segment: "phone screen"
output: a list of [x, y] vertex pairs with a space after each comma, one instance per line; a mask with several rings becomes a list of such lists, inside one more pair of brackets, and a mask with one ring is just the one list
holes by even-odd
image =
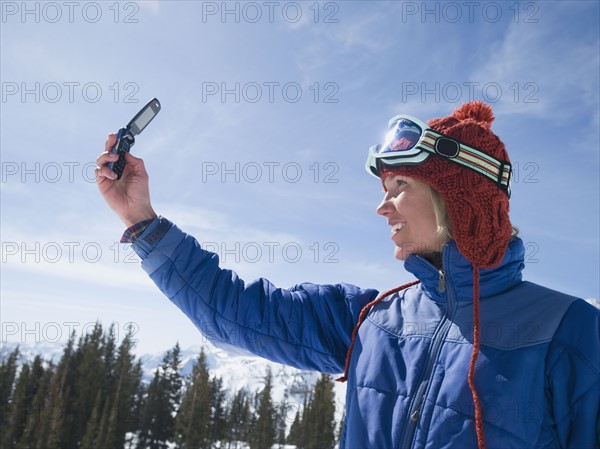
[[155, 113], [152, 109], [153, 108], [148, 107], [142, 114], [134, 123], [134, 124], [140, 131], [141, 132], [147, 125], [152, 119], [154, 117]]

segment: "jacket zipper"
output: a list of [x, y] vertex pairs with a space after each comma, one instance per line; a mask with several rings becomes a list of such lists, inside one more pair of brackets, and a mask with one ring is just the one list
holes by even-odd
[[[451, 321], [447, 318], [454, 313], [454, 299], [449, 290], [447, 297], [447, 309], [436, 329], [433, 336], [425, 369], [422, 374], [417, 392], [410, 404], [409, 417], [405, 425], [405, 433], [401, 448], [408, 448], [412, 447], [414, 436], [420, 416], [421, 410], [430, 382], [430, 378], [436, 361], [446, 336], [451, 325]], [[446, 275], [444, 270], [440, 269], [438, 272], [439, 279], [438, 284], [438, 291], [443, 294], [446, 290]]]
[[445, 271], [442, 269], [440, 269], [438, 273], [439, 273], [438, 290], [440, 293], [444, 293], [445, 291], [445, 286], [446, 282], [445, 275]]

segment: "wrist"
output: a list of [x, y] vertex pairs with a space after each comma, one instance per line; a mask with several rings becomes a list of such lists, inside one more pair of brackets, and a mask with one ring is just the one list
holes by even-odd
[[128, 228], [136, 224], [146, 220], [151, 220], [155, 219], [158, 215], [151, 209], [123, 218], [122, 220]]

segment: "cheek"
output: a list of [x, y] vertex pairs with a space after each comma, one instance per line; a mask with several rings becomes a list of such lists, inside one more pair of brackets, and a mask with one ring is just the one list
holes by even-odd
[[417, 230], [424, 241], [432, 241], [437, 240], [437, 224], [432, 202], [422, 201], [413, 209], [415, 212], [415, 223], [418, 227]]
[[416, 195], [408, 194], [402, 194], [397, 198], [393, 202], [396, 211], [401, 217], [405, 218], [410, 225], [410, 231], [413, 236], [418, 236], [420, 241], [430, 241], [437, 237], [437, 224], [432, 200], [428, 191]]
[[433, 210], [433, 208], [424, 211], [423, 218], [424, 223], [428, 229], [432, 230], [436, 230], [437, 228], [437, 224], [435, 214]]

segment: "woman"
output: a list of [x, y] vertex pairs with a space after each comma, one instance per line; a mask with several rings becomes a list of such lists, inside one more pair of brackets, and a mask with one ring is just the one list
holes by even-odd
[[[493, 118], [491, 107], [474, 101], [457, 109], [452, 115], [425, 123], [406, 115], [393, 118], [384, 143], [371, 148], [366, 169], [382, 180], [386, 195], [377, 210], [390, 224], [396, 256], [418, 280], [383, 294], [346, 284], [330, 285], [301, 284], [289, 289], [278, 289], [263, 278], [246, 285], [234, 272], [218, 268], [218, 255], [202, 250], [197, 241], [154, 212], [149, 201], [148, 178], [142, 160], [128, 154], [124, 178], [139, 182], [116, 182], [106, 163], [114, 160], [107, 151], [98, 157], [97, 184], [108, 203], [129, 228], [121, 241], [132, 241], [146, 271], [165, 294], [214, 342], [242, 347], [265, 358], [304, 369], [333, 373], [345, 371], [341, 380], [347, 380], [346, 419], [340, 448], [496, 448], [597, 447], [600, 403], [600, 313], [584, 301], [522, 280], [524, 243], [515, 235], [508, 216], [511, 167], [504, 145], [490, 129]], [[115, 139], [112, 134], [105, 144], [108, 151]]]

